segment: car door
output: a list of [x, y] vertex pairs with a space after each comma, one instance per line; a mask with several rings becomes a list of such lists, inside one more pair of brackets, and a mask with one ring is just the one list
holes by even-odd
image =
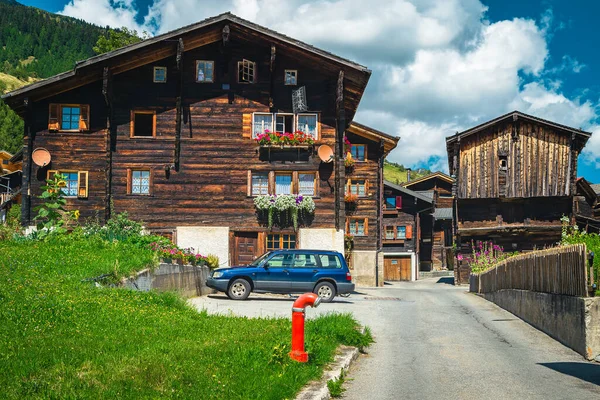
[[290, 272], [293, 262], [293, 254], [280, 253], [276, 253], [264, 263], [258, 269], [254, 278], [254, 286], [256, 290], [288, 293], [291, 289]]
[[290, 274], [292, 292], [299, 292], [312, 291], [316, 282], [316, 276], [319, 272], [319, 268], [315, 254], [305, 253], [294, 253], [293, 265]]

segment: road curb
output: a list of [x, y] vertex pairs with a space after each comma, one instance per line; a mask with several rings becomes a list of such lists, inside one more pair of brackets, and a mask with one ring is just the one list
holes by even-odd
[[327, 383], [330, 380], [339, 379], [342, 373], [347, 371], [352, 363], [359, 357], [359, 348], [341, 345], [336, 350], [336, 355], [333, 362], [327, 366], [328, 370], [324, 371], [323, 375], [319, 381], [313, 381], [303, 388], [296, 397], [296, 400], [327, 400], [331, 399]]

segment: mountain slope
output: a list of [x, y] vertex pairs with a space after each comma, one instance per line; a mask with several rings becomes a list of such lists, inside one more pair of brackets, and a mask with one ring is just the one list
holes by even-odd
[[[384, 179], [388, 181], [396, 184], [400, 184], [408, 181], [407, 176], [407, 169], [403, 165], [391, 162], [384, 160]], [[427, 175], [431, 173], [429, 169], [419, 168], [410, 171], [411, 180], [415, 180]]]

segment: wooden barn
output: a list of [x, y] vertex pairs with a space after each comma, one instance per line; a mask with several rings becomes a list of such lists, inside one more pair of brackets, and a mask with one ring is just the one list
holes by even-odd
[[[433, 198], [419, 193], [400, 185], [384, 181], [383, 235], [384, 281], [413, 281], [419, 278], [418, 272], [423, 249], [423, 220], [427, 223], [431, 220], [431, 215], [434, 209]], [[431, 234], [429, 229], [424, 230]]]
[[448, 175], [438, 171], [412, 181], [404, 182], [403, 186], [431, 199], [433, 203], [433, 209], [431, 214], [422, 216], [421, 225], [421, 236], [419, 266], [420, 271], [437, 271], [452, 268], [453, 264], [453, 254], [451, 250], [453, 242], [452, 229], [452, 215], [453, 199], [452, 190], [454, 179]]
[[[82, 218], [96, 218], [104, 222], [114, 212], [127, 211], [131, 218], [142, 220], [147, 228], [171, 238], [180, 246], [218, 255], [222, 265], [247, 263], [266, 250], [281, 248], [317, 248], [344, 251], [344, 234], [347, 229], [356, 235], [356, 251], [369, 251], [370, 256], [361, 258], [361, 266], [375, 283], [381, 232], [375, 207], [382, 202], [382, 157], [396, 145], [397, 139], [360, 125], [350, 125], [372, 72], [363, 66], [227, 13], [78, 63], [72, 70], [3, 95], [3, 100], [25, 120], [22, 218], [24, 225], [31, 225], [43, 181], [57, 171], [68, 177], [68, 208], [80, 210]], [[314, 198], [314, 211], [301, 213], [296, 227], [290, 214], [281, 215], [273, 225], [255, 203], [257, 196], [290, 195]], [[353, 172], [346, 177], [344, 136], [347, 130], [359, 157]], [[359, 207], [355, 214], [347, 217], [344, 198], [346, 190], [355, 191], [369, 210]], [[293, 141], [275, 145], [258, 141], [267, 131], [280, 136], [292, 135]], [[47, 151], [52, 164], [43, 166], [31, 162], [34, 150]]]
[[[454, 228], [459, 252], [468, 255], [471, 251], [471, 241], [491, 241], [504, 247], [506, 251], [526, 251], [553, 245], [561, 239], [561, 218], [564, 214], [575, 221], [573, 208], [576, 185], [577, 157], [592, 134], [516, 111], [452, 136], [446, 139], [450, 173], [457, 178], [453, 189], [454, 197]], [[469, 273], [462, 265], [455, 275], [458, 283], [462, 283]]]

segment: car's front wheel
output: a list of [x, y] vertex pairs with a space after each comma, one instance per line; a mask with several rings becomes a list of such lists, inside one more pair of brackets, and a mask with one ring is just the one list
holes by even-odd
[[228, 289], [227, 294], [231, 299], [236, 300], [245, 300], [249, 295], [251, 291], [251, 287], [249, 282], [245, 279], [242, 278], [238, 278], [231, 283]]
[[314, 292], [320, 297], [322, 302], [327, 303], [332, 301], [336, 294], [336, 290], [334, 285], [329, 282], [321, 282], [315, 287]]

